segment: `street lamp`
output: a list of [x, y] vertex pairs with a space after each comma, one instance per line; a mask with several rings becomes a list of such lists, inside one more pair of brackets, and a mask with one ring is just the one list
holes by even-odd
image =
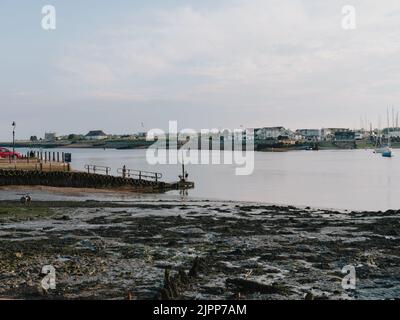
[[13, 130], [13, 159], [15, 156], [15, 133], [16, 123], [14, 120], [12, 124]]

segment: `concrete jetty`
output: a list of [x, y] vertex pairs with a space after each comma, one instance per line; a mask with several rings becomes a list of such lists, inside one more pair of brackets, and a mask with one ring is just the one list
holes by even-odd
[[121, 190], [143, 192], [162, 192], [177, 188], [176, 184], [159, 181], [152, 181], [141, 179], [126, 178], [99, 174], [95, 174], [84, 172], [73, 172], [55, 171], [47, 172], [43, 171], [13, 170], [6, 170], [0, 169], [0, 186], [44, 186], [64, 188], [83, 188], [106, 189]]
[[131, 170], [124, 167], [122, 171], [122, 176], [113, 176], [108, 174], [112, 169], [104, 167], [108, 170], [101, 171], [103, 167], [91, 165], [86, 165], [87, 171], [85, 172], [72, 170], [70, 164], [65, 162], [63, 156], [61, 161], [52, 161], [53, 158], [33, 158], [28, 157], [20, 159], [0, 159], [0, 186], [40, 186], [66, 188], [82, 188], [103, 189], [119, 191], [124, 191], [160, 193], [170, 190], [179, 189], [189, 189], [194, 187], [194, 183], [189, 183], [175, 182], [171, 183], [160, 181], [161, 174], [142, 171]]

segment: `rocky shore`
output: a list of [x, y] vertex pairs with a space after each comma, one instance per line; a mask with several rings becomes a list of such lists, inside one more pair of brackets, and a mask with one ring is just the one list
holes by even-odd
[[[130, 202], [67, 201], [35, 202], [24, 204], [13, 201], [0, 201], [0, 298], [27, 299], [246, 299], [382, 299], [400, 298], [400, 212], [390, 210], [386, 212], [344, 212], [235, 202], [143, 200]], [[342, 288], [342, 268], [347, 265], [356, 267], [356, 289]], [[43, 266], [53, 266], [56, 272], [56, 288], [45, 290], [41, 284]]]

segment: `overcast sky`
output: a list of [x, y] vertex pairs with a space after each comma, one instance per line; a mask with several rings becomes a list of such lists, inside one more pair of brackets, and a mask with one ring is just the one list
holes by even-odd
[[[396, 0], [355, 0], [350, 2], [334, 0], [198, 0], [194, 1], [172, 0], [132, 1], [72, 0], [24, 1], [0, 0], [0, 108], [0, 140], [10, 140], [12, 120], [17, 122], [17, 138], [21, 139], [33, 135], [43, 136], [46, 130], [61, 133], [85, 133], [90, 130], [101, 129], [108, 133], [127, 133], [141, 130], [141, 122], [148, 129], [168, 126], [168, 120], [178, 120], [179, 128], [231, 128], [282, 125], [290, 128], [351, 127], [359, 127], [361, 117], [377, 124], [378, 115], [385, 119], [386, 106], [400, 107], [400, 2]], [[41, 28], [42, 5], [53, 4], [57, 10], [56, 31], [46, 31]], [[343, 5], [352, 5], [356, 8], [357, 26], [355, 30], [342, 29]]]

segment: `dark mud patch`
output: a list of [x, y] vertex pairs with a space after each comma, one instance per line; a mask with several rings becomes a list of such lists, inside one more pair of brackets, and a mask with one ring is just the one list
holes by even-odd
[[[400, 260], [399, 237], [400, 223], [397, 211], [375, 213], [357, 212], [348, 213], [280, 206], [193, 201], [186, 204], [163, 201], [127, 203], [89, 201], [85, 202], [35, 202], [28, 206], [23, 206], [16, 202], [4, 201], [0, 213], [0, 296], [16, 298], [43, 299], [127, 299], [153, 299], [157, 297], [172, 299], [196, 299], [200, 298], [219, 299], [235, 298], [260, 299], [338, 299], [400, 298]], [[55, 266], [57, 282], [56, 289], [45, 291], [41, 289], [42, 269], [46, 265]], [[354, 265], [357, 276], [356, 290], [344, 290], [341, 285], [344, 275], [341, 271], [344, 265]]]

